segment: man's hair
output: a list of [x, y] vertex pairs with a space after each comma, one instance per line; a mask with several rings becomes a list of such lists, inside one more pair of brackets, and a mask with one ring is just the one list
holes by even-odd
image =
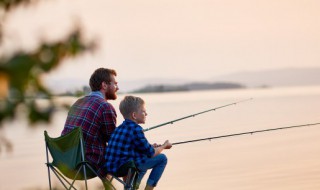
[[119, 109], [121, 113], [125, 119], [130, 118], [130, 115], [134, 112], [138, 110], [140, 106], [141, 106], [145, 103], [143, 99], [139, 97], [131, 96], [125, 96], [123, 100], [120, 102]]
[[115, 70], [111, 69], [103, 68], [99, 68], [94, 71], [94, 72], [91, 76], [89, 82], [90, 87], [92, 91], [98, 91], [102, 88], [101, 87], [102, 82], [107, 82], [107, 83], [111, 82], [111, 75], [117, 76], [115, 75], [117, 75]]

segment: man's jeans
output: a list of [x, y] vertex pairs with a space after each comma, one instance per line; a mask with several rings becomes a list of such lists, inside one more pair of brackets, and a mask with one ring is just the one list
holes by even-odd
[[166, 166], [167, 162], [167, 158], [164, 154], [160, 154], [156, 156], [147, 160], [145, 163], [138, 166], [139, 172], [139, 174], [137, 180], [137, 184], [139, 185], [143, 177], [146, 173], [148, 169], [152, 169], [152, 170], [147, 181], [147, 185], [155, 187], [157, 184]]

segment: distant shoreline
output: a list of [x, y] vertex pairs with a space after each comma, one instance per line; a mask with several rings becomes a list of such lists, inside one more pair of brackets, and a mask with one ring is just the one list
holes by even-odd
[[156, 93], [167, 92], [177, 92], [181, 91], [186, 92], [184, 91], [204, 90], [214, 90], [233, 89], [243, 89], [248, 87], [238, 83], [222, 82], [216, 82], [212, 83], [204, 82], [193, 82], [195, 83], [191, 83], [179, 85], [168, 85], [164, 84], [154, 85], [148, 85], [139, 89], [131, 91], [131, 93], [153, 93], [158, 92]]

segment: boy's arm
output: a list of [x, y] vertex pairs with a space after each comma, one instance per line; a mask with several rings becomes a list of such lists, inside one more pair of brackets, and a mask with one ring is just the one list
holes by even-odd
[[172, 144], [167, 140], [164, 142], [165, 143], [159, 146], [154, 148], [155, 150], [155, 152], [153, 156], [151, 157], [154, 157], [161, 153], [164, 149], [170, 149], [172, 146]]
[[145, 136], [141, 127], [136, 127], [133, 132], [132, 136], [134, 140], [133, 141], [134, 149], [141, 154], [143, 154], [147, 155], [147, 157], [151, 158], [154, 154], [155, 150], [153, 146], [149, 143]]

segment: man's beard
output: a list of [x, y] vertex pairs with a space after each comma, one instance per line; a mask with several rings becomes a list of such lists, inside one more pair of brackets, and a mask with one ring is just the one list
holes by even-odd
[[107, 91], [106, 93], [105, 91], [105, 96], [107, 100], [116, 100], [117, 99], [117, 95], [116, 92], [111, 92]]

